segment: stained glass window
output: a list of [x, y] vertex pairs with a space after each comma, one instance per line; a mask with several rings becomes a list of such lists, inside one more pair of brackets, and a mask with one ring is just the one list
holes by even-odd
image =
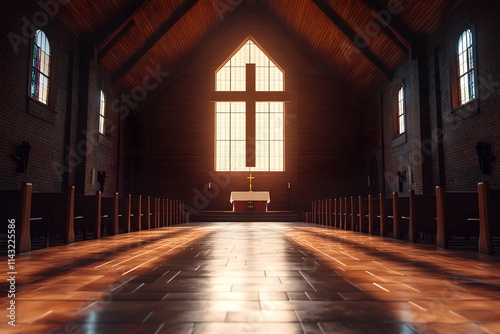
[[31, 79], [31, 97], [47, 105], [48, 99], [49, 81], [50, 77], [49, 73], [50, 69], [50, 59], [51, 55], [50, 50], [50, 44], [45, 34], [42, 30], [36, 30], [34, 37]]
[[473, 38], [471, 30], [467, 29], [461, 35], [458, 41], [458, 71], [459, 89], [460, 103], [465, 104], [474, 99], [476, 95], [474, 69]]

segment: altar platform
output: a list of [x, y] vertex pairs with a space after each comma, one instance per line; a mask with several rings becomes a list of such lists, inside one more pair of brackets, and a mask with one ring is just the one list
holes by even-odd
[[256, 212], [245, 212], [223, 211], [202, 211], [197, 214], [191, 214], [188, 219], [192, 222], [302, 222], [302, 217], [300, 213], [291, 211], [278, 211]]

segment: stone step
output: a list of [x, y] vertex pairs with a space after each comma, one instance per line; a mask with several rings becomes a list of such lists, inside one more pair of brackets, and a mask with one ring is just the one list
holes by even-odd
[[189, 220], [193, 222], [232, 222], [230, 221], [239, 222], [301, 222], [302, 218], [300, 213], [289, 211], [252, 212], [243, 212], [221, 211], [203, 211], [196, 214], [191, 214]]

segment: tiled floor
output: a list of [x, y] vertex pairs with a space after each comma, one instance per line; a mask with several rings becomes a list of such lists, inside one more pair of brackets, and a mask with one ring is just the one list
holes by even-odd
[[[16, 257], [16, 327], [7, 326], [7, 286], [4, 279], [0, 282], [2, 318], [0, 333], [302, 333], [500, 333], [500, 258], [447, 250], [437, 250], [428, 246], [408, 244], [383, 238], [295, 223], [195, 223], [158, 230], [139, 232], [37, 251]], [[5, 256], [1, 261], [4, 275], [8, 270]]]

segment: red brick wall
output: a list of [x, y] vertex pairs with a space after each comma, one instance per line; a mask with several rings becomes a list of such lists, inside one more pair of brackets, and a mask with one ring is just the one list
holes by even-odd
[[[32, 182], [35, 191], [56, 192], [63, 190], [69, 185], [76, 185], [78, 193], [91, 193], [98, 189], [98, 184], [90, 185], [90, 169], [107, 171], [106, 195], [112, 194], [116, 188], [117, 131], [112, 132], [108, 147], [101, 144], [92, 145], [88, 139], [82, 139], [82, 130], [97, 134], [97, 89], [100, 81], [108, 86], [111, 96], [118, 96], [110, 84], [110, 80], [103, 74], [99, 72], [97, 64], [84, 62], [81, 57], [83, 53], [80, 41], [76, 38], [65, 33], [63, 29], [58, 25], [57, 16], [49, 16], [43, 27], [51, 44], [51, 74], [50, 88], [53, 95], [47, 106], [35, 101], [29, 97], [29, 86], [32, 39], [23, 35], [23, 19], [30, 21], [35, 13], [44, 13], [42, 8], [33, 2], [32, 8], [10, 9], [5, 13], [6, 21], [2, 23], [2, 31], [6, 32], [0, 39], [1, 58], [0, 75], [0, 100], [2, 104], [0, 116], [0, 189], [17, 189], [22, 182]], [[16, 146], [27, 140], [31, 146], [27, 173], [18, 173], [16, 162], [12, 157], [16, 152]], [[21, 42], [10, 42], [15, 33]], [[117, 114], [111, 114], [113, 122], [117, 122]], [[82, 104], [82, 99], [88, 100], [88, 104]], [[82, 76], [86, 72], [90, 75]]]
[[[445, 19], [435, 33], [424, 41], [426, 46], [417, 60], [410, 60], [397, 70], [393, 81], [381, 89], [383, 100], [385, 176], [386, 194], [398, 190], [397, 172], [405, 170], [410, 164], [413, 172], [413, 184], [407, 180], [404, 184], [404, 192], [413, 187], [418, 193], [434, 192], [434, 186], [441, 184], [450, 190], [475, 190], [479, 181], [490, 181], [493, 187], [500, 187], [500, 166], [498, 161], [491, 163], [491, 174], [481, 174], [475, 146], [478, 141], [490, 142], [493, 155], [500, 156], [500, 115], [498, 106], [500, 101], [500, 48], [496, 42], [500, 24], [498, 19], [499, 5], [491, 1], [480, 2], [465, 2]], [[476, 61], [478, 80], [477, 88], [479, 108], [479, 112], [465, 118], [461, 115], [468, 114], [469, 110], [452, 110], [450, 75], [450, 43], [457, 26], [465, 22], [470, 22], [475, 26], [476, 46]], [[406, 91], [406, 111], [407, 133], [406, 143], [396, 146], [394, 142], [391, 118], [393, 103], [391, 97], [393, 86], [399, 82], [404, 82]], [[370, 133], [370, 141], [375, 142], [380, 135], [380, 131]], [[378, 156], [382, 155], [382, 150], [379, 146]]]

